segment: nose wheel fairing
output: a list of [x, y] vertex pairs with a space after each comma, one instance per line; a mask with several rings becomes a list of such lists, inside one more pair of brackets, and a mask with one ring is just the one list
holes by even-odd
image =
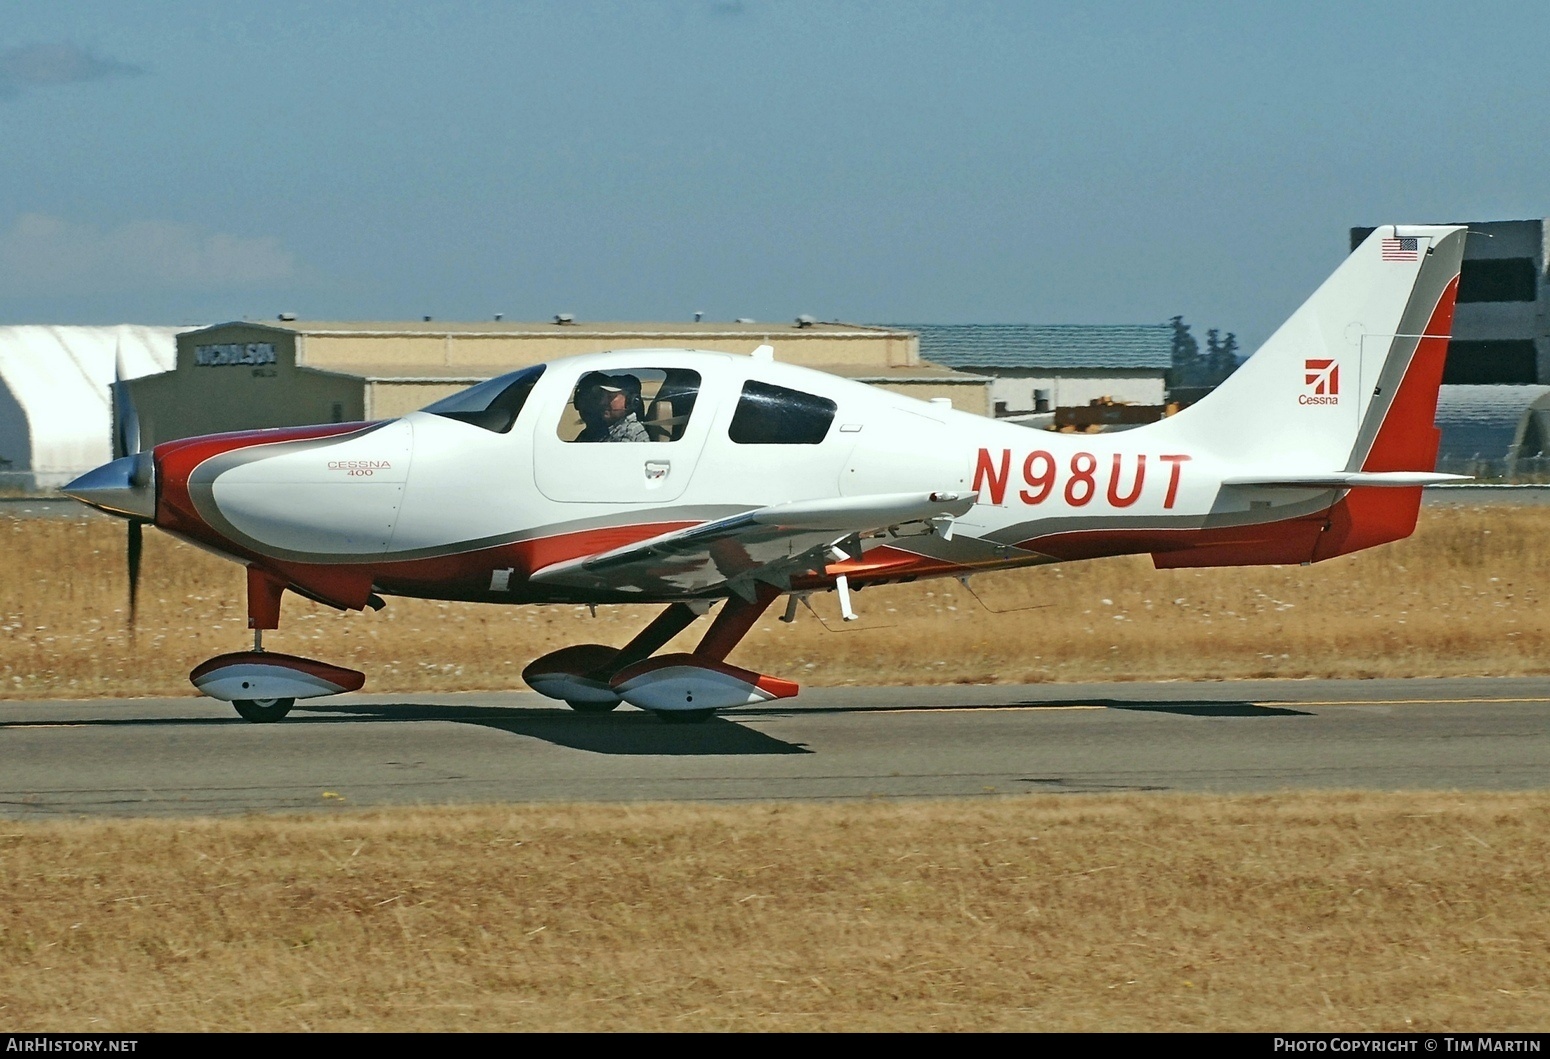
[[221, 655], [203, 662], [190, 672], [190, 681], [202, 693], [227, 702], [309, 698], [358, 690], [365, 682], [365, 675], [358, 671], [292, 655], [265, 651], [244, 651]]

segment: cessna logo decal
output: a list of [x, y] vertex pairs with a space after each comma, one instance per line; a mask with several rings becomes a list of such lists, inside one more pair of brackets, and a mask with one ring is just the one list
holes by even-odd
[[1310, 392], [1298, 396], [1299, 403], [1305, 405], [1326, 405], [1339, 403], [1339, 363], [1332, 359], [1305, 359], [1305, 385], [1309, 387]]
[[389, 460], [334, 460], [327, 463], [328, 469], [332, 471], [342, 471], [353, 477], [372, 476], [376, 470], [384, 470], [392, 468]]

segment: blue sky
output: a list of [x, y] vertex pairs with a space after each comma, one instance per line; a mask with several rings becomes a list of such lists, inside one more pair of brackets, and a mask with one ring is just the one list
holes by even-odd
[[1406, 3], [1063, 4], [667, 0], [663, 2], [217, 3], [0, 0], [0, 323], [208, 322], [288, 311], [328, 319], [544, 319], [568, 311], [580, 320], [791, 319], [800, 313], [856, 321], [1090, 323], [1160, 321], [1180, 312], [1198, 328], [1234, 329], [1252, 350], [1340, 260], [1350, 224], [1550, 215], [1550, 116], [1542, 74], [1550, 5]]

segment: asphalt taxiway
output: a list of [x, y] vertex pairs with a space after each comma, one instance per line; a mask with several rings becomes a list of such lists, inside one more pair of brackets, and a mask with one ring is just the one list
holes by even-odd
[[581, 715], [533, 694], [357, 695], [303, 703], [281, 724], [255, 725], [239, 720], [227, 704], [201, 698], [0, 702], [0, 814], [10, 818], [119, 815], [219, 814], [417, 804], [654, 800], [741, 801], [994, 796], [1030, 792], [1175, 791], [1251, 792], [1290, 788], [1527, 790], [1550, 785], [1550, 679], [1514, 679], [1295, 681], [812, 689], [793, 701], [726, 713], [702, 725], [667, 725], [628, 706], [602, 716]]

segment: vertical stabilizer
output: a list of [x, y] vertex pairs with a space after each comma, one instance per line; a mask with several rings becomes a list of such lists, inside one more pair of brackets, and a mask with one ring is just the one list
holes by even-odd
[[1354, 471], [1433, 471], [1439, 436], [1433, 424], [1466, 230], [1458, 226], [1379, 226], [1241, 368], [1206, 398], [1166, 423], [1175, 437], [1217, 457], [1233, 473], [1271, 477]]

